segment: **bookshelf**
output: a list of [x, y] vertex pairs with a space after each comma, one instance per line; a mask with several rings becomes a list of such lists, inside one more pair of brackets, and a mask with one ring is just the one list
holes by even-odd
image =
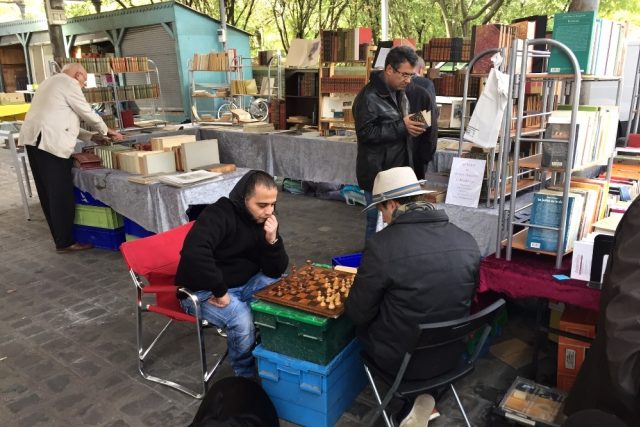
[[[147, 57], [106, 57], [102, 58], [57, 58], [56, 65], [59, 70], [68, 63], [80, 63], [88, 73], [96, 76], [96, 87], [83, 88], [83, 92], [88, 102], [94, 104], [113, 105], [116, 114], [105, 114], [101, 116], [109, 128], [124, 129], [122, 102], [135, 101], [151, 101], [152, 114], [154, 118], [158, 113], [158, 103], [161, 99], [161, 93], [159, 72], [155, 63]], [[126, 84], [126, 75], [144, 75], [145, 84]]]
[[319, 69], [296, 69], [294, 68], [285, 70], [285, 114], [288, 125], [301, 125], [308, 124], [314, 126], [318, 126], [319, 89]]
[[351, 110], [351, 106], [355, 97], [368, 81], [370, 66], [368, 53], [372, 37], [371, 29], [366, 28], [351, 29], [321, 30], [321, 51], [320, 66], [318, 76], [319, 85], [318, 114], [318, 123], [320, 134], [326, 136], [346, 129], [355, 130], [355, 124]]

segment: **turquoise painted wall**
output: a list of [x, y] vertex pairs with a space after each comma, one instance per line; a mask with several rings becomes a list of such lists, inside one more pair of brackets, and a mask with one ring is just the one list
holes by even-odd
[[[189, 107], [190, 103], [189, 72], [189, 63], [195, 53], [203, 54], [213, 51], [222, 52], [222, 44], [218, 42], [217, 31], [221, 23], [178, 6], [175, 10], [175, 28], [178, 44], [178, 61], [186, 116], [190, 117]], [[249, 35], [227, 26], [227, 48], [236, 48], [238, 56], [249, 57], [250, 50], [249, 43]], [[195, 83], [221, 83], [227, 81], [223, 72], [214, 72], [200, 71], [194, 73]], [[223, 101], [219, 99], [205, 98], [198, 98], [193, 101], [197, 103], [199, 113], [214, 113]], [[244, 61], [245, 68], [243, 74], [247, 80], [252, 74], [249, 61]]]

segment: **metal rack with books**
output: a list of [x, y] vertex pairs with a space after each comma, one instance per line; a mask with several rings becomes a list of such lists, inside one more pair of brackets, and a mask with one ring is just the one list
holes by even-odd
[[[582, 75], [578, 62], [572, 50], [558, 40], [542, 39], [528, 39], [520, 46], [512, 45], [511, 57], [520, 60], [509, 67], [509, 97], [516, 105], [514, 117], [509, 107], [505, 113], [503, 135], [513, 133], [512, 148], [505, 144], [501, 145], [499, 173], [499, 224], [505, 224], [504, 229], [498, 228], [496, 257], [500, 258], [502, 246], [506, 248], [505, 258], [510, 261], [513, 248], [554, 256], [556, 268], [560, 268], [563, 256], [571, 252], [574, 242], [589, 231], [593, 222], [602, 216], [606, 196], [604, 183], [572, 179], [572, 173], [598, 165], [611, 165], [615, 142], [615, 133], [611, 127], [617, 127], [617, 106], [579, 106], [581, 84], [586, 77]], [[543, 44], [565, 55], [574, 72], [563, 74], [527, 73], [528, 58], [549, 58], [550, 52], [533, 49]], [[532, 203], [516, 208], [516, 192], [527, 172], [538, 177], [542, 184], [549, 184], [549, 188], [534, 193]], [[525, 90], [532, 80], [543, 82], [542, 111], [528, 111], [526, 104]], [[536, 131], [528, 135], [525, 125], [527, 118], [540, 117], [542, 126]], [[525, 143], [536, 147], [536, 153], [524, 159], [512, 153], [519, 153]], [[515, 220], [516, 213], [530, 208], [530, 218], [526, 220]], [[621, 91], [617, 90], [616, 105]], [[505, 197], [510, 193], [508, 204]], [[558, 105], [563, 100], [567, 105]], [[614, 116], [616, 126], [612, 126]]]
[[[95, 104], [113, 105], [115, 115], [105, 113], [105, 120], [109, 120], [108, 125], [115, 128], [124, 128], [133, 125], [133, 118], [124, 113], [122, 102], [136, 102], [139, 109], [141, 102], [146, 104], [147, 115], [156, 118], [159, 112], [158, 103], [161, 103], [161, 95], [159, 71], [154, 61], [146, 57], [102, 57], [98, 58], [57, 58], [52, 68], [59, 72], [66, 63], [81, 63], [88, 73], [95, 76], [95, 87], [84, 88], [83, 92], [88, 102]], [[127, 84], [127, 78], [134, 80], [135, 84]]]
[[[216, 103], [216, 99], [228, 100], [233, 99], [231, 92], [231, 81], [243, 81], [242, 58], [235, 55], [235, 49], [230, 49], [225, 52], [212, 52], [205, 54], [195, 54], [189, 64], [190, 112], [192, 121], [210, 121], [218, 117], [218, 111], [222, 106], [221, 102]], [[222, 78], [204, 78], [208, 80], [222, 80], [217, 82], [207, 81], [198, 81], [198, 75], [216, 73]], [[207, 100], [204, 108], [199, 106], [198, 99]]]

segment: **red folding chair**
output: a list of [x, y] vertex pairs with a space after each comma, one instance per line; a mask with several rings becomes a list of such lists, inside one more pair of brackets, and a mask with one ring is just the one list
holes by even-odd
[[[209, 324], [201, 318], [201, 310], [199, 300], [185, 288], [175, 286], [175, 276], [184, 240], [193, 223], [188, 223], [165, 232], [144, 238], [123, 243], [119, 248], [129, 269], [137, 294], [137, 334], [139, 370], [144, 378], [176, 389], [198, 399], [204, 398], [208, 382], [227, 355], [227, 351], [219, 357], [211, 369], [207, 369], [203, 328]], [[201, 366], [202, 391], [198, 393], [178, 383], [148, 374], [143, 363], [151, 350], [174, 321], [194, 323], [196, 327]], [[143, 342], [143, 315], [147, 311], [170, 318], [167, 323], [146, 348]], [[196, 315], [192, 316], [184, 312], [180, 306], [177, 292], [183, 293], [192, 300], [196, 309]], [[145, 294], [155, 295], [155, 304], [143, 304], [143, 298]]]

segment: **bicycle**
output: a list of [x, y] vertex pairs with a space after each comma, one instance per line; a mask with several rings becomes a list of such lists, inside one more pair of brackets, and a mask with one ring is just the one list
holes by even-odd
[[[265, 121], [268, 119], [269, 109], [269, 105], [266, 99], [262, 98], [252, 98], [252, 99], [247, 109], [247, 111], [253, 119], [261, 121]], [[217, 118], [220, 119], [226, 115], [230, 115], [232, 110], [242, 108], [236, 104], [234, 99], [232, 99], [228, 102], [225, 102], [218, 108], [217, 113]]]

